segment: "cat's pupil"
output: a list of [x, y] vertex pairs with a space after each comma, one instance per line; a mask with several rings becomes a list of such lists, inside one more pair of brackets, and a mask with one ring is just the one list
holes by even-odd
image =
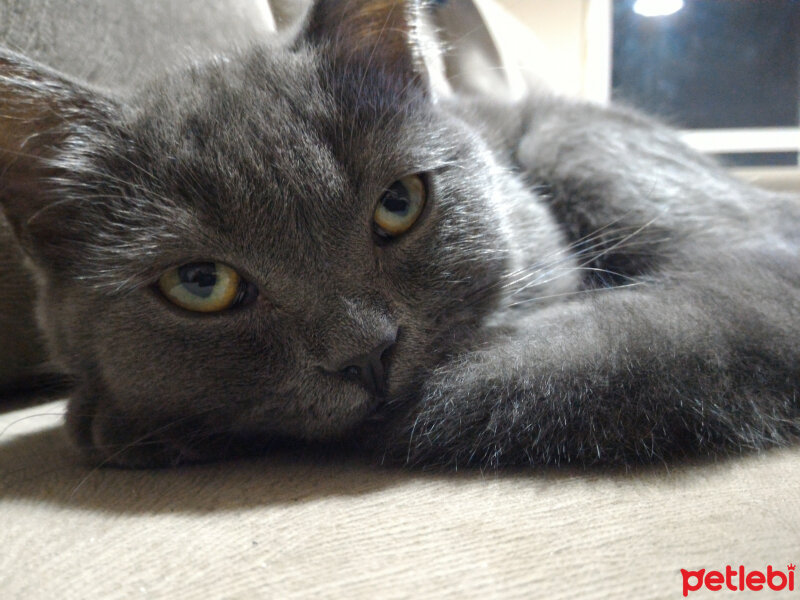
[[409, 195], [406, 186], [399, 182], [395, 182], [383, 197], [382, 202], [383, 207], [388, 211], [396, 214], [403, 215], [407, 214], [409, 210], [410, 204], [408, 196]]
[[214, 263], [193, 263], [179, 267], [178, 272], [180, 280], [185, 289], [194, 295], [203, 298], [211, 296], [217, 281], [216, 268]]

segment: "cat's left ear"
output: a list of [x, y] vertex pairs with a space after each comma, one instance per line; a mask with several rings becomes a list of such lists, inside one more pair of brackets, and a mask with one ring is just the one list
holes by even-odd
[[330, 53], [333, 67], [380, 71], [386, 73], [406, 87], [415, 86], [419, 89], [439, 91], [442, 86], [443, 75], [437, 42], [429, 21], [430, 2], [416, 0], [315, 0], [306, 17], [306, 23], [300, 34], [300, 39], [325, 48], [326, 52]]
[[[116, 111], [116, 105], [98, 93], [20, 55], [0, 48], [0, 205], [24, 247], [36, 245], [29, 227], [33, 216], [50, 204], [59, 201], [58, 182], [69, 178], [71, 169], [62, 158], [67, 155], [78, 156], [82, 147], [88, 147]], [[54, 235], [59, 226], [53, 223], [53, 230], [46, 235]]]

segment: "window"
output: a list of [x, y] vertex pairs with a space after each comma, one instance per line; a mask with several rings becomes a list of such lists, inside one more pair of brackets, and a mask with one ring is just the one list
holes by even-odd
[[[699, 149], [718, 154], [723, 161], [733, 166], [797, 166], [800, 147], [800, 0], [614, 0], [611, 87], [611, 99], [627, 102], [659, 116], [685, 131], [685, 138]], [[659, 6], [671, 15], [645, 16], [650, 13], [659, 14]]]

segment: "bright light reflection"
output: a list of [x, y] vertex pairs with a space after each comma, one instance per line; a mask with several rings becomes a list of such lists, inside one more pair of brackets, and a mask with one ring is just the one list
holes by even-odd
[[684, 5], [684, 0], [636, 0], [633, 9], [637, 14], [648, 17], [667, 16], [675, 13], [682, 9]]

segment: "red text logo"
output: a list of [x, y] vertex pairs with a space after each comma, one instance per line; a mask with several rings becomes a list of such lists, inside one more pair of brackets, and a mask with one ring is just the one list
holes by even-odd
[[767, 566], [766, 571], [748, 571], [741, 565], [736, 569], [729, 565], [726, 566], [725, 571], [709, 570], [703, 569], [692, 571], [681, 569], [683, 584], [683, 597], [688, 596], [689, 592], [696, 591], [704, 587], [711, 591], [718, 591], [724, 589], [732, 591], [741, 591], [745, 590], [758, 591], [765, 589], [776, 591], [795, 591], [795, 564], [788, 564], [785, 571], [776, 569], [771, 565]]

